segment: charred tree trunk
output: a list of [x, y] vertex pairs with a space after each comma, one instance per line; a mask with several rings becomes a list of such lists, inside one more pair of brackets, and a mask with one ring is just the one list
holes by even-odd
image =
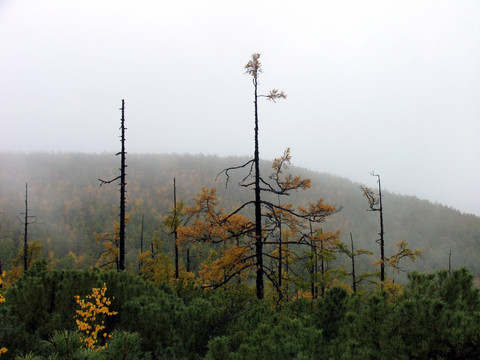
[[[143, 253], [144, 233], [144, 213], [142, 216], [141, 228], [140, 241], [140, 251], [141, 255]], [[139, 270], [141, 269], [142, 265], [143, 265], [141, 261], [139, 261]]]
[[353, 291], [355, 294], [356, 290], [356, 282], [355, 263], [355, 258], [354, 253], [355, 255], [354, 249], [354, 245], [353, 240], [352, 233], [350, 233], [351, 245], [351, 250], [352, 254], [351, 258], [352, 262], [352, 285]]
[[120, 172], [121, 170], [120, 181], [120, 232], [119, 255], [119, 270], [122, 271], [125, 269], [125, 228], [126, 206], [126, 162], [125, 139], [125, 122], [124, 111], [125, 107], [124, 104], [124, 100], [122, 100], [122, 105], [121, 112], [122, 110], [121, 127], [121, 142], [122, 148], [120, 153], [121, 157], [121, 165]]
[[283, 297], [282, 296], [282, 291], [281, 293], [282, 285], [282, 273], [283, 257], [282, 250], [283, 252], [282, 243], [282, 219], [280, 214], [279, 223], [279, 245], [278, 266], [278, 284], [279, 298]]
[[[325, 293], [325, 278], [324, 280], [325, 273], [324, 246], [323, 240], [322, 238], [320, 242], [321, 260], [321, 277], [322, 281], [321, 288], [321, 292], [322, 298], [324, 297]], [[323, 233], [323, 229], [320, 229], [320, 235], [324, 234]], [[316, 271], [317, 271], [318, 274], [318, 268]], [[318, 290], [317, 288], [317, 292], [318, 294]], [[316, 257], [316, 252], [315, 255]], [[317, 265], [317, 260], [316, 263]]]
[[[259, 131], [258, 108], [258, 97], [265, 97], [275, 102], [275, 99], [286, 98], [285, 92], [274, 89], [267, 95], [258, 95], [258, 75], [262, 72], [259, 60], [260, 54], [257, 53], [252, 55], [252, 59], [245, 65], [246, 73], [253, 77], [254, 93], [254, 118], [255, 122], [254, 131], [254, 158], [250, 160], [242, 166], [231, 167], [223, 170], [227, 177], [227, 184], [229, 178], [228, 171], [243, 168], [250, 164], [250, 170], [248, 178], [253, 177], [253, 182], [247, 184], [243, 183], [246, 178], [241, 182], [241, 186], [251, 188], [253, 185], [254, 195], [254, 200], [243, 204], [242, 207], [253, 203], [255, 208], [254, 229], [254, 234], [248, 234], [254, 241], [254, 259], [253, 263], [256, 268], [256, 294], [258, 299], [264, 299], [264, 275], [268, 275], [265, 270], [264, 266], [263, 257], [264, 236], [262, 226], [262, 207], [261, 192], [264, 191], [278, 192], [272, 188], [262, 189], [261, 184], [266, 182], [261, 177], [260, 173], [259, 150]], [[285, 192], [280, 191], [281, 195]]]
[[366, 187], [360, 187], [363, 191], [369, 202], [370, 211], [378, 211], [380, 220], [380, 232], [379, 234], [380, 238], [376, 241], [380, 247], [380, 273], [381, 287], [385, 279], [385, 263], [384, 240], [384, 233], [383, 212], [382, 197], [381, 186], [381, 182], [380, 175], [373, 172], [370, 174], [377, 177], [378, 189], [378, 198], [372, 190]]
[[258, 109], [257, 100], [258, 102], [257, 87], [258, 83], [256, 78], [253, 79], [254, 87], [255, 129], [255, 148], [254, 157], [255, 179], [255, 186], [254, 190], [255, 194], [255, 239], [256, 261], [257, 265], [256, 274], [256, 294], [258, 299], [264, 299], [263, 262], [263, 250], [262, 227], [261, 199], [259, 159], [258, 120]]
[[23, 253], [24, 261], [24, 272], [26, 272], [28, 268], [28, 217], [29, 219], [28, 212], [28, 183], [26, 183], [25, 188], [25, 203], [24, 224], [24, 249]]
[[311, 291], [312, 299], [315, 299], [317, 296], [315, 289], [316, 291], [316, 275], [315, 271], [317, 259], [316, 258], [316, 253], [315, 240], [313, 234], [312, 224], [309, 220], [310, 234], [310, 279]]
[[[28, 204], [28, 183], [26, 183], [25, 186], [25, 212], [20, 214], [24, 215], [24, 220], [23, 218], [24, 226], [24, 234], [23, 261], [23, 265], [24, 271], [25, 273], [28, 269], [30, 261], [29, 257], [28, 234], [28, 226], [36, 222], [36, 216], [32, 216], [27, 213], [29, 213]], [[31, 222], [30, 219], [34, 219]]]
[[379, 206], [378, 210], [380, 215], [380, 237], [381, 259], [381, 282], [385, 282], [385, 262], [384, 241], [384, 234], [383, 213], [382, 199], [381, 184], [380, 175], [375, 175], [378, 177], [379, 199]]
[[113, 179], [106, 181], [107, 180], [98, 179], [100, 182], [100, 186], [111, 183], [116, 180], [120, 180], [120, 216], [119, 243], [119, 257], [117, 269], [119, 271], [123, 271], [125, 268], [125, 235], [126, 213], [126, 167], [125, 134], [126, 127], [125, 126], [125, 118], [124, 114], [125, 108], [125, 103], [122, 98], [122, 103], [121, 112], [122, 114], [120, 131], [121, 129], [121, 151], [116, 154], [116, 156], [121, 155], [121, 160], [120, 175]]
[[177, 221], [177, 211], [176, 190], [176, 181], [174, 176], [174, 203], [173, 224], [174, 243], [175, 261], [175, 279], [178, 279], [179, 275], [179, 251], [177, 242], [178, 238], [178, 234], [177, 230], [178, 226]]

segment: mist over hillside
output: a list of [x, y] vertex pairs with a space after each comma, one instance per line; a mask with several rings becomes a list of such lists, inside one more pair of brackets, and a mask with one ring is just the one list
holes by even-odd
[[[103, 248], [102, 244], [96, 243], [94, 233], [111, 232], [119, 211], [118, 185], [114, 183], [100, 187], [98, 179], [112, 179], [118, 175], [119, 158], [111, 154], [60, 153], [39, 153], [21, 154], [1, 153], [0, 158], [2, 166], [0, 173], [0, 260], [5, 268], [20, 246], [23, 233], [21, 214], [25, 208], [25, 183], [28, 182], [28, 198], [29, 214], [38, 216], [38, 223], [29, 227], [29, 240], [38, 239], [44, 246], [42, 256], [64, 258], [71, 252], [83, 257], [76, 266], [93, 266]], [[149, 242], [154, 237], [164, 237], [166, 252], [171, 251], [170, 240], [159, 228], [161, 221], [169, 213], [173, 199], [173, 178], [176, 177], [177, 197], [188, 205], [203, 186], [216, 188], [222, 208], [231, 210], [253, 196], [252, 192], [238, 186], [238, 182], [248, 174], [244, 171], [234, 171], [227, 185], [225, 175], [218, 175], [224, 168], [244, 164], [248, 158], [181, 154], [127, 154], [127, 213], [130, 218], [127, 227], [127, 262], [135, 264], [138, 253], [142, 216], [144, 220], [145, 241]], [[406, 264], [408, 269], [430, 271], [447, 268], [450, 254], [452, 267], [467, 266], [480, 278], [480, 266], [477, 260], [480, 244], [480, 218], [428, 201], [383, 191], [386, 254], [393, 254], [396, 242], [405, 239], [411, 247], [425, 249], [423, 257], [414, 264]], [[378, 258], [378, 245], [379, 221], [377, 212], [368, 211], [368, 202], [362, 195], [360, 184], [344, 178], [291, 166], [289, 170], [292, 174], [311, 178], [311, 189], [294, 194], [286, 200], [295, 204], [304, 204], [322, 198], [327, 202], [342, 207], [341, 211], [330, 218], [324, 225], [325, 231], [341, 229], [341, 240], [349, 245], [351, 233], [357, 248], [363, 247], [376, 253], [363, 259], [364, 267], [373, 269], [372, 263]], [[262, 173], [265, 177], [272, 172], [270, 162], [262, 161]], [[70, 261], [58, 261], [58, 266], [73, 266]], [[372, 177], [371, 183], [365, 185], [376, 189], [376, 178]], [[388, 184], [382, 183], [382, 187], [388, 189]], [[338, 261], [348, 261], [340, 256]]]

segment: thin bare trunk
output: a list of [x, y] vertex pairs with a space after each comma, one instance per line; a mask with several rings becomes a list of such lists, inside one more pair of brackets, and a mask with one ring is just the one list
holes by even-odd
[[256, 262], [257, 266], [256, 275], [256, 294], [258, 299], [264, 299], [263, 262], [263, 250], [262, 227], [261, 201], [260, 176], [259, 161], [258, 118], [258, 109], [257, 102], [258, 98], [257, 91], [257, 87], [258, 83], [256, 78], [253, 79], [254, 87], [254, 96], [255, 118], [255, 149], [254, 156], [255, 178], [255, 236]]
[[355, 256], [353, 240], [352, 233], [350, 233], [351, 245], [351, 249], [352, 257], [351, 255], [352, 265], [352, 282], [353, 292], [356, 292], [356, 282], [355, 263]]
[[177, 211], [176, 190], [176, 180], [174, 176], [174, 204], [173, 225], [174, 241], [175, 261], [175, 278], [178, 279], [179, 275], [179, 253], [177, 241], [178, 240], [177, 225]]
[[125, 228], [126, 206], [126, 162], [125, 139], [125, 121], [124, 112], [125, 108], [124, 104], [124, 100], [122, 100], [122, 105], [121, 112], [122, 110], [121, 127], [121, 143], [122, 147], [120, 155], [121, 155], [121, 165], [120, 172], [121, 170], [120, 183], [120, 228], [119, 261], [119, 270], [121, 271], [125, 269]]

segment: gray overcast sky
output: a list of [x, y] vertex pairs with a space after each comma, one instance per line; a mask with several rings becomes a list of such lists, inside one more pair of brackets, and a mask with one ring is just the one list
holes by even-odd
[[249, 155], [253, 153], [253, 87], [243, 68], [253, 52], [261, 52], [264, 73], [260, 79], [261, 92], [277, 87], [288, 94], [287, 101], [260, 103], [260, 156], [272, 160], [290, 146], [295, 165], [338, 175], [373, 186], [376, 180], [368, 174], [371, 169], [380, 173], [385, 189], [442, 203], [465, 212], [480, 213], [480, 0], [280, 1], [173, 0], [169, 1], [66, 0], [0, 0], [0, 151], [117, 152], [121, 98], [126, 100], [127, 152], [198, 153], [225, 155]]

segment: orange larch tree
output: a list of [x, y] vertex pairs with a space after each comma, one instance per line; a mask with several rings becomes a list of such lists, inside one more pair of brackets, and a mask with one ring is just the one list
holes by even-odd
[[201, 192], [194, 197], [192, 206], [184, 206], [184, 213], [186, 217], [185, 225], [177, 227], [179, 243], [191, 242], [196, 243], [205, 243], [213, 245], [208, 259], [199, 266], [198, 274], [205, 288], [216, 288], [225, 284], [235, 277], [245, 276], [245, 270], [250, 269], [254, 263], [254, 256], [251, 251], [253, 244], [250, 238], [244, 235], [252, 232], [254, 228], [248, 218], [239, 214], [227, 214], [219, 205], [216, 189], [208, 189], [204, 187]]
[[[269, 277], [271, 281], [275, 282], [275, 278], [268, 272], [264, 262], [264, 246], [268, 241], [268, 236], [272, 231], [264, 228], [263, 219], [268, 213], [272, 213], [276, 209], [282, 209], [294, 217], [305, 218], [309, 217], [288, 206], [277, 205], [262, 198], [262, 193], [276, 194], [278, 197], [287, 195], [294, 190], [304, 190], [310, 188], [310, 180], [290, 175], [283, 176], [282, 172], [287, 168], [290, 161], [289, 148], [285, 151], [284, 155], [274, 161], [273, 166], [274, 171], [269, 179], [264, 179], [260, 173], [259, 146], [259, 132], [258, 101], [260, 97], [264, 97], [274, 102], [278, 99], [286, 99], [286, 94], [282, 91], [274, 89], [265, 95], [258, 93], [258, 78], [263, 71], [259, 53], [254, 53], [251, 58], [245, 66], [246, 74], [252, 76], [252, 81], [254, 88], [254, 158], [241, 165], [224, 169], [220, 174], [224, 173], [228, 184], [230, 171], [248, 168], [249, 172], [239, 185], [254, 190], [254, 199], [245, 203], [233, 212], [230, 216], [237, 214], [246, 207], [253, 205], [255, 214], [254, 221], [247, 228], [254, 228], [255, 234], [244, 234], [250, 236], [255, 244], [256, 294], [259, 299], [264, 298], [264, 276]], [[328, 214], [336, 212], [335, 208]], [[283, 252], [279, 251], [280, 257]]]
[[[284, 252], [284, 246], [291, 244], [306, 244], [305, 238], [300, 235], [291, 237], [288, 241], [281, 237], [282, 227], [296, 234], [298, 224], [303, 221], [322, 222], [326, 217], [340, 211], [335, 206], [324, 204], [322, 199], [306, 208], [296, 208], [291, 204], [282, 204], [280, 198], [298, 190], [305, 190], [311, 187], [310, 180], [284, 173], [288, 169], [291, 158], [289, 149], [272, 163], [273, 172], [267, 179], [260, 175], [259, 142], [258, 98], [264, 97], [272, 101], [286, 97], [285, 93], [276, 89], [271, 90], [267, 95], [258, 94], [258, 78], [262, 71], [259, 54], [255, 53], [245, 66], [246, 74], [252, 76], [254, 88], [254, 157], [242, 165], [227, 168], [221, 171], [217, 177], [224, 174], [228, 185], [231, 172], [242, 169], [247, 169], [248, 173], [240, 182], [238, 186], [254, 190], [254, 198], [242, 204], [229, 214], [219, 207], [215, 189], [204, 189], [194, 200], [194, 206], [185, 207], [185, 213], [190, 219], [187, 225], [178, 229], [179, 238], [183, 241], [202, 241], [218, 245], [217, 250], [212, 252], [207, 262], [203, 263], [199, 273], [206, 282], [205, 287], [219, 287], [234, 278], [245, 277], [255, 272], [256, 294], [259, 299], [264, 298], [264, 277], [267, 277], [280, 294], [282, 285], [282, 271]], [[252, 206], [254, 211], [254, 221], [247, 218], [248, 210]], [[278, 196], [278, 203], [267, 200], [273, 196]], [[273, 256], [271, 251], [278, 247], [277, 256]], [[266, 256], [271, 260], [268, 265], [263, 261]], [[274, 259], [276, 266], [271, 263]]]
[[[199, 275], [205, 287], [215, 288], [223, 285], [235, 278], [240, 281], [254, 274], [258, 277], [258, 270], [261, 265], [261, 294], [258, 298], [263, 298], [263, 276], [266, 276], [278, 294], [278, 301], [285, 299], [285, 292], [282, 288], [283, 273], [290, 271], [289, 252], [288, 246], [296, 245], [309, 246], [308, 237], [301, 233], [305, 222], [322, 222], [328, 216], [338, 212], [337, 208], [320, 200], [305, 207], [300, 206], [296, 209], [292, 204], [273, 203], [265, 198], [261, 200], [261, 253], [258, 255], [257, 232], [256, 223], [252, 221], [244, 214], [249, 206], [255, 205], [255, 201], [246, 202], [230, 213], [219, 207], [219, 201], [216, 195], [216, 190], [203, 188], [201, 193], [194, 198], [194, 205], [185, 207], [184, 211], [188, 219], [185, 226], [179, 227], [178, 232], [180, 241], [204, 242], [217, 245], [210, 255], [207, 261], [201, 264]], [[287, 195], [294, 190], [309, 189], [311, 180], [283, 173], [290, 163], [290, 153], [288, 148], [284, 154], [273, 162], [273, 172], [268, 183], [262, 180], [261, 190], [278, 196]], [[247, 181], [246, 177], [240, 185], [245, 185]], [[257, 296], [259, 295], [257, 279]], [[265, 262], [264, 258], [271, 260]], [[259, 256], [263, 261], [258, 261]]]

